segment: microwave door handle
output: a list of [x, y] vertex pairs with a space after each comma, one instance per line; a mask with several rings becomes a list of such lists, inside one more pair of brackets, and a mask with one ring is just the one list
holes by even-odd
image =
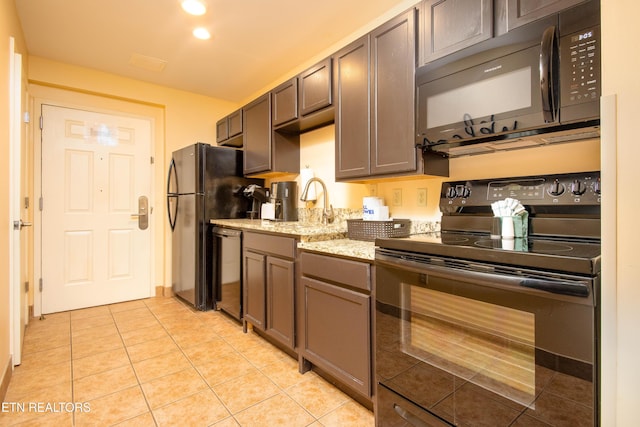
[[559, 53], [557, 31], [556, 26], [551, 26], [544, 31], [541, 43], [539, 60], [540, 82], [540, 86], [542, 98], [542, 106], [543, 118], [546, 123], [551, 123], [557, 120], [558, 96], [558, 57]]

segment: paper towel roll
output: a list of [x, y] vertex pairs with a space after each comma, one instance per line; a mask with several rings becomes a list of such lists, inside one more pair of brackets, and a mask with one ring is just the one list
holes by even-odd
[[[303, 190], [309, 180], [314, 177], [314, 173], [313, 169], [309, 168], [302, 168], [300, 171], [300, 181], [301, 187]], [[307, 195], [307, 200], [317, 200], [315, 188], [316, 183], [314, 181], [309, 188]]]
[[383, 205], [382, 199], [377, 197], [363, 197], [363, 220], [376, 220], [376, 209]]

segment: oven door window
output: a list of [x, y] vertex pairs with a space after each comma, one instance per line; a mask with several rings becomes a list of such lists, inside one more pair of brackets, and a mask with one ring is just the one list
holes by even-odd
[[378, 382], [422, 408], [454, 425], [479, 425], [504, 426], [521, 423], [539, 425], [594, 425], [594, 341], [594, 306], [583, 301], [575, 302], [564, 296], [556, 298], [529, 292], [512, 291], [505, 287], [480, 285], [470, 280], [439, 276], [380, 266], [377, 270], [377, 299], [376, 328], [377, 334], [376, 371]]
[[403, 284], [402, 289], [402, 311], [408, 313], [407, 321], [401, 324], [401, 348], [404, 353], [444, 371], [464, 379], [510, 400], [526, 406], [535, 404], [535, 368], [534, 315], [530, 313], [419, 287]]

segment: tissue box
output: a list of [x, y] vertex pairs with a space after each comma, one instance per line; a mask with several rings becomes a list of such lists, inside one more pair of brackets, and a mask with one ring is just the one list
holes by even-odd
[[514, 224], [514, 236], [517, 238], [528, 238], [528, 214], [529, 213], [525, 212], [521, 215], [516, 215], [512, 217]]

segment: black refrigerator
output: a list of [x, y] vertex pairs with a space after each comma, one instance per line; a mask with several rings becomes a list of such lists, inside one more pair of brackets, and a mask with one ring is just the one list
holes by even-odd
[[243, 195], [243, 189], [250, 184], [264, 185], [264, 180], [243, 178], [243, 151], [232, 148], [212, 146], [204, 143], [196, 143], [174, 152], [170, 163], [167, 182], [167, 203], [168, 217], [172, 232], [172, 289], [175, 294], [199, 310], [205, 311], [215, 308], [215, 297], [216, 291], [213, 287], [213, 237], [211, 219], [222, 218], [246, 218], [253, 202]]

